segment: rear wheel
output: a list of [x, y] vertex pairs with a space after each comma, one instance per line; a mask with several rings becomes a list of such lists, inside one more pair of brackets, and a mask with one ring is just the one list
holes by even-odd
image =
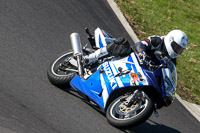
[[144, 122], [150, 117], [153, 112], [153, 103], [144, 92], [141, 92], [142, 96], [142, 98], [136, 98], [136, 100], [132, 102], [131, 101], [131, 105], [128, 105], [128, 99], [130, 98], [131, 94], [121, 96], [117, 98], [109, 105], [107, 110], [106, 111], [106, 116], [109, 123], [114, 126], [124, 128], [122, 127], [127, 127], [136, 126]]
[[72, 59], [74, 60], [74, 64], [76, 64], [76, 60], [73, 57], [73, 52], [69, 51], [71, 52], [66, 52], [62, 54], [52, 62], [50, 66], [47, 71], [47, 75], [50, 82], [55, 85], [58, 86], [62, 86], [69, 85], [69, 83], [71, 80], [75, 75], [78, 71], [77, 67], [71, 63], [70, 62], [71, 58]]

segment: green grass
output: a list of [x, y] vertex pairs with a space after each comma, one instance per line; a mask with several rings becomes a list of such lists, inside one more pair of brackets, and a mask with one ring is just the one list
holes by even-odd
[[200, 0], [115, 0], [118, 5], [129, 21], [138, 35], [139, 39], [143, 39], [151, 35], [166, 35], [170, 31], [174, 29], [179, 29], [183, 31], [187, 34], [189, 42], [188, 48], [183, 52], [181, 56], [178, 57], [177, 62], [178, 83], [178, 87], [177, 92], [182, 98], [188, 101], [193, 103], [200, 104], [200, 87], [199, 89], [200, 83], [200, 43]]

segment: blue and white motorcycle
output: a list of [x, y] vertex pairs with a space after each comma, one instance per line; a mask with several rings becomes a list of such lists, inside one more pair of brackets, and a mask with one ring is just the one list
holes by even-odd
[[95, 31], [94, 35], [90, 34], [87, 28], [86, 31], [92, 48], [82, 47], [80, 41], [79, 33], [72, 33], [70, 37], [73, 51], [66, 52], [53, 61], [48, 70], [47, 74], [51, 83], [57, 86], [67, 86], [70, 84], [72, 88], [78, 92], [88, 103], [105, 113], [108, 121], [112, 125], [118, 127], [127, 127], [136, 126], [146, 121], [154, 111], [156, 116], [158, 115], [156, 109], [159, 109], [164, 106], [169, 106], [173, 101], [175, 97], [177, 75], [175, 65], [167, 58], [162, 56], [162, 52], [159, 51], [155, 52], [155, 58], [151, 60], [141, 60], [136, 53], [132, 53], [128, 56], [123, 58], [115, 57], [107, 57], [96, 62], [87, 65], [83, 64], [82, 57], [93, 52], [99, 48], [106, 46], [114, 40], [116, 39], [105, 31], [98, 28]]

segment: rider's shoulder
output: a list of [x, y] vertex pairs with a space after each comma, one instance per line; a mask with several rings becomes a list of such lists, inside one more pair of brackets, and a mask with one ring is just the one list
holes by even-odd
[[148, 39], [155, 38], [161, 38], [162, 39], [166, 36], [156, 35], [152, 35], [148, 37]]

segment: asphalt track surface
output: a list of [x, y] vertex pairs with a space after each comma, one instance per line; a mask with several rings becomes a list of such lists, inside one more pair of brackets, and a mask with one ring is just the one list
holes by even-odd
[[78, 32], [81, 36], [81, 40], [82, 44], [88, 43], [84, 29], [85, 27], [89, 27], [92, 32], [97, 26], [104, 29], [116, 37], [126, 37], [132, 43], [133, 43], [127, 33], [118, 20], [109, 6], [106, 0], [0, 0], [0, 133], [79, 133], [98, 133], [107, 132], [111, 133], [130, 132], [146, 132], [179, 133], [196, 133], [200, 131], [200, 123], [176, 100], [170, 107], [159, 110], [160, 117], [156, 118], [153, 114], [144, 124], [131, 129], [123, 130], [118, 129], [108, 124], [105, 116], [100, 113], [84, 102], [73, 92], [64, 91], [50, 84], [47, 78], [46, 71], [51, 61], [61, 53], [71, 48], [69, 35], [73, 32]]

